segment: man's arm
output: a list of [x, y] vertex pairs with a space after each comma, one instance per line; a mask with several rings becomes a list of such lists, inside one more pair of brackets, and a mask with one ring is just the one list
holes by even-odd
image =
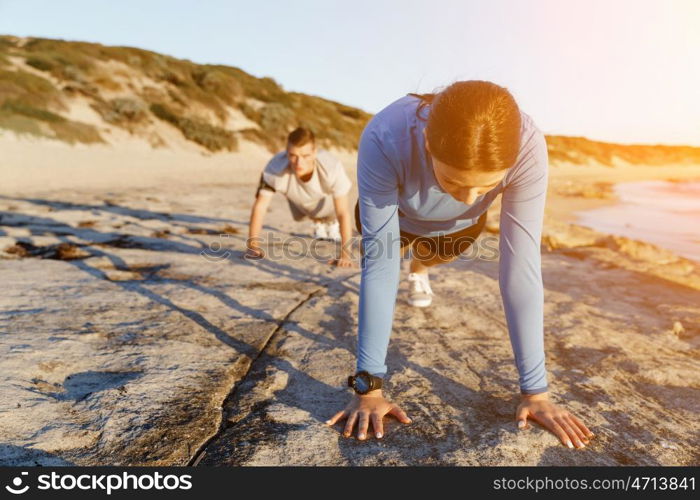
[[351, 215], [349, 207], [349, 199], [347, 194], [333, 198], [335, 211], [340, 226], [341, 240], [341, 252], [340, 259], [336, 261], [337, 265], [344, 267], [346, 262], [349, 267], [353, 264], [352, 259], [352, 230]]
[[262, 257], [263, 255], [260, 245], [262, 239], [260, 236], [265, 215], [267, 211], [274, 192], [264, 189], [260, 189], [257, 194], [256, 198], [251, 211], [248, 239], [246, 243], [247, 248], [253, 256]]

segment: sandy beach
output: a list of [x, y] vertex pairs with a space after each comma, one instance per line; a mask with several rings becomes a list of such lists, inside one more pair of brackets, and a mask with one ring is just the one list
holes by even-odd
[[[547, 368], [553, 398], [584, 419], [597, 436], [585, 450], [566, 450], [554, 435], [534, 424], [527, 431], [518, 431], [513, 417], [518, 395], [517, 378], [499, 292], [497, 260], [459, 260], [430, 273], [437, 298], [428, 310], [409, 308], [400, 292], [388, 360], [391, 372], [387, 394], [403, 406], [415, 422], [408, 427], [389, 420], [383, 441], [346, 439], [322, 423], [350, 398], [344, 383], [355, 359], [359, 269], [337, 269], [310, 255], [300, 257], [278, 242], [279, 258], [252, 262], [242, 259], [254, 186], [270, 153], [257, 144], [243, 143], [239, 152], [211, 154], [141, 146], [77, 145], [0, 134], [0, 268], [5, 292], [0, 298], [0, 375], [4, 390], [0, 405], [0, 463], [7, 465], [695, 465], [699, 462], [700, 360], [700, 265], [654, 245], [576, 225], [577, 212], [615, 204], [610, 188], [614, 183], [658, 179], [700, 179], [700, 165], [636, 166], [550, 165], [550, 182], [542, 247]], [[264, 229], [271, 234], [308, 242], [309, 223], [294, 223], [282, 198], [275, 196]], [[488, 230], [479, 238], [497, 238], [498, 203], [489, 212]], [[336, 151], [354, 180], [354, 155]], [[317, 249], [321, 257], [333, 255], [334, 246], [324, 242]]]

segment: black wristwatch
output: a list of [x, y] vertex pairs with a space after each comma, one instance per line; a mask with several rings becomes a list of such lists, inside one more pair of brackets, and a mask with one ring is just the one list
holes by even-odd
[[383, 378], [372, 375], [366, 371], [363, 370], [358, 372], [353, 376], [348, 376], [348, 387], [353, 388], [356, 393], [362, 395], [366, 394], [371, 391], [382, 388]]

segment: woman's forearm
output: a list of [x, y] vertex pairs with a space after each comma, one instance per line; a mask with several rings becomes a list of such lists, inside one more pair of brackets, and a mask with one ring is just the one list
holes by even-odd
[[398, 216], [393, 215], [381, 231], [370, 237], [363, 235], [362, 245], [363, 249], [358, 318], [358, 349], [357, 370], [366, 370], [375, 375], [382, 376], [386, 374], [387, 368], [385, 361], [389, 341], [392, 330], [395, 305], [400, 274], [400, 242]]

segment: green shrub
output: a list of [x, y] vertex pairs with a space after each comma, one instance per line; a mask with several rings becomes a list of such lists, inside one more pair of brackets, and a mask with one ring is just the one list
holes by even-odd
[[50, 125], [57, 139], [73, 144], [78, 142], [87, 144], [96, 143], [103, 143], [104, 141], [94, 126], [80, 122], [70, 121], [66, 120], [61, 122], [52, 122]]
[[89, 72], [94, 66], [94, 61], [101, 57], [100, 45], [83, 42], [66, 42], [62, 40], [54, 40], [38, 38], [32, 38], [22, 48], [24, 52], [33, 56], [48, 59], [57, 68], [70, 66], [74, 67], [83, 72]]
[[358, 109], [349, 107], [341, 104], [336, 104], [337, 111], [342, 115], [353, 120], [362, 120], [366, 118], [366, 113]]
[[20, 70], [16, 71], [5, 70], [0, 73], [0, 81], [4, 81], [11, 82], [18, 87], [27, 92], [42, 93], [49, 93], [56, 90], [52, 83], [48, 80], [44, 78], [34, 74]]
[[14, 71], [0, 70], [0, 103], [9, 100], [21, 100], [27, 104], [42, 108], [51, 105], [61, 107], [62, 99], [60, 93], [49, 80], [33, 74], [23, 71]]
[[233, 133], [222, 128], [201, 121], [182, 118], [179, 123], [179, 127], [183, 134], [187, 139], [200, 144], [210, 150], [214, 152], [222, 150], [236, 151], [238, 146], [237, 139]]
[[44, 109], [35, 108], [20, 101], [11, 100], [7, 100], [0, 106], [0, 110], [8, 113], [12, 113], [47, 122], [62, 122], [67, 120], [64, 117]]
[[11, 36], [4, 35], [0, 35], [0, 49], [4, 49], [13, 48], [16, 46], [16, 38]]
[[168, 107], [164, 105], [159, 103], [155, 103], [150, 106], [151, 112], [158, 118], [165, 121], [169, 122], [177, 127], [180, 118], [171, 111]]
[[204, 91], [214, 95], [231, 106], [243, 95], [243, 89], [241, 84], [233, 77], [221, 71], [205, 67], [203, 68], [198, 68], [193, 71], [192, 76], [197, 85]]
[[269, 135], [257, 128], [248, 128], [236, 132], [244, 139], [256, 143], [264, 145], [269, 151], [274, 152], [279, 151], [284, 145], [285, 139], [275, 138]]
[[295, 121], [295, 114], [288, 108], [278, 103], [271, 103], [264, 106], [260, 111], [260, 125], [266, 132], [278, 135], [288, 133], [288, 130]]
[[248, 118], [253, 121], [259, 124], [261, 121], [261, 114], [259, 110], [248, 104], [244, 102], [238, 104], [239, 110]]
[[[104, 142], [97, 130], [92, 125], [71, 121], [59, 115], [43, 110], [32, 108], [21, 103], [6, 103], [0, 109], [0, 128], [11, 130], [19, 134], [28, 134], [43, 137], [52, 137], [73, 144], [78, 142], [87, 144]], [[46, 123], [54, 135], [49, 135], [41, 125], [41, 121]]]
[[113, 99], [107, 102], [101, 101], [92, 106], [102, 117], [105, 121], [115, 124], [126, 124], [137, 123], [143, 121], [147, 115], [147, 107], [142, 101], [131, 98], [124, 97]]
[[50, 71], [55, 68], [55, 63], [50, 60], [50, 59], [42, 57], [33, 56], [25, 59], [26, 64], [37, 69], [41, 71]]
[[214, 152], [222, 150], [236, 151], [238, 146], [237, 138], [232, 132], [220, 127], [214, 126], [200, 120], [191, 119], [179, 116], [165, 105], [160, 103], [157, 103], [150, 106], [150, 110], [157, 118], [170, 123], [177, 127], [183, 134], [185, 138], [201, 145], [209, 150]]
[[12, 131], [20, 135], [32, 135], [42, 137], [49, 137], [42, 129], [40, 125], [37, 121], [25, 116], [9, 113], [0, 109], [0, 129], [4, 129]]

